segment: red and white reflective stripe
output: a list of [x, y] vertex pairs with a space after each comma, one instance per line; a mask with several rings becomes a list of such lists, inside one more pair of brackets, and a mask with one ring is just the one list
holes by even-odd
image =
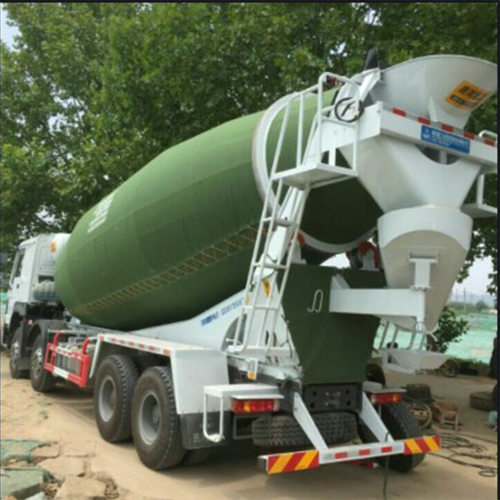
[[373, 444], [357, 446], [352, 446], [341, 449], [337, 451], [334, 450], [330, 453], [323, 454], [320, 460], [322, 463], [347, 462], [355, 461], [368, 458], [401, 453], [404, 451], [403, 442], [392, 442], [394, 443]]
[[[43, 369], [53, 373], [55, 375], [66, 379], [82, 388], [87, 387], [88, 382], [91, 358], [86, 351], [91, 339], [87, 338], [81, 346], [81, 352], [74, 352], [58, 345], [58, 341], [61, 333], [57, 332], [52, 343], [47, 343], [43, 365]], [[56, 366], [57, 358], [68, 358], [76, 360], [76, 367], [77, 374], [75, 374]]]
[[68, 380], [69, 378], [70, 373], [57, 367], [53, 366], [54, 367], [47, 367], [47, 370], [52, 372], [55, 375], [65, 379]]
[[259, 465], [269, 474], [314, 468], [324, 465], [338, 463], [358, 464], [370, 462], [377, 457], [437, 451], [440, 449], [440, 438], [436, 436], [426, 436], [422, 438], [412, 438], [382, 443], [376, 443], [346, 446], [324, 450], [300, 451], [275, 455], [259, 456]]
[[[355, 460], [359, 458], [368, 457], [375, 453], [374, 451], [368, 448], [367, 449], [363, 449], [351, 452], [339, 452], [333, 454], [333, 458], [338, 459], [336, 460], [341, 460], [349, 458], [350, 459]], [[390, 446], [385, 446], [380, 449], [380, 453], [383, 454], [392, 453], [394, 447]]]
[[474, 134], [444, 123], [434, 122], [427, 118], [411, 114], [400, 108], [390, 106], [386, 104], [383, 104], [383, 109], [397, 115], [432, 127], [438, 129], [463, 137], [472, 141], [480, 142], [493, 147], [497, 147], [497, 143], [491, 139], [477, 136]]
[[324, 465], [338, 463], [358, 464], [370, 462], [377, 457], [403, 454], [405, 450], [405, 441], [400, 440], [387, 443], [376, 443], [346, 446], [323, 451], [315, 450], [305, 452], [301, 451], [276, 455], [259, 456], [259, 462], [262, 468], [269, 474], [314, 468]]
[[393, 113], [400, 116], [407, 117], [407, 113], [406, 111], [399, 108], [393, 107], [392, 110]]
[[52, 351], [63, 356], [74, 359], [81, 360], [83, 355], [79, 352], [74, 352], [62, 347], [52, 347]]
[[99, 335], [99, 340], [117, 345], [121, 345], [131, 347], [140, 350], [162, 354], [166, 356], [170, 356], [172, 352], [168, 349], [163, 349], [160, 347], [154, 345], [135, 341], [124, 338], [118, 338], [113, 336], [107, 337], [104, 335]]
[[69, 381], [76, 385], [81, 385], [81, 378], [78, 376], [74, 374], [57, 367], [53, 366], [54, 367], [47, 367], [47, 370], [51, 372], [55, 375]]

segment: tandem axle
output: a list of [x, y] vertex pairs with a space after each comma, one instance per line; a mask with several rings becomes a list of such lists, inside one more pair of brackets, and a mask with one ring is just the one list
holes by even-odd
[[[137, 422], [131, 429], [141, 460], [150, 467], [173, 466], [172, 458], [160, 463], [146, 451], [149, 439], [157, 438], [166, 422], [155, 421], [156, 407], [171, 404], [171, 417], [178, 420], [178, 442], [188, 455], [207, 454], [211, 448], [240, 439], [252, 439], [259, 444], [266, 439], [261, 430], [266, 420], [283, 419], [287, 422], [296, 422], [296, 433], [304, 437], [303, 445], [295, 452], [265, 454], [258, 457], [258, 468], [269, 474], [312, 469], [323, 465], [341, 462], [354, 462], [392, 456], [405, 460], [410, 469], [415, 459], [422, 460], [424, 452], [439, 450], [440, 442], [437, 436], [411, 436], [397, 440], [383, 422], [382, 409], [392, 405], [401, 411], [403, 390], [395, 388], [384, 388], [379, 384], [367, 382], [363, 384], [332, 384], [325, 386], [290, 387], [285, 381], [266, 376], [264, 381], [241, 383], [248, 374], [235, 371], [239, 375], [229, 378], [230, 355], [211, 349], [119, 332], [91, 333], [86, 330], [69, 329], [50, 333], [43, 361], [44, 376], [61, 378], [83, 389], [93, 389], [97, 423], [104, 439], [113, 442], [123, 439], [124, 433], [119, 436], [105, 424], [113, 419], [117, 401], [128, 396], [119, 388], [127, 385], [126, 378], [116, 377], [110, 369], [110, 360], [122, 367], [133, 380], [134, 387], [129, 387], [129, 415], [118, 416], [118, 428], [125, 421]], [[368, 429], [368, 433], [342, 431], [352, 442], [331, 444], [332, 436], [318, 421], [326, 415], [335, 420], [335, 415], [349, 416], [356, 425]], [[162, 373], [171, 383], [171, 401], [160, 391], [155, 392], [148, 383], [141, 394], [141, 380], [154, 376], [155, 372]], [[365, 436], [369, 433], [371, 438], [363, 444], [356, 443], [358, 435]]]

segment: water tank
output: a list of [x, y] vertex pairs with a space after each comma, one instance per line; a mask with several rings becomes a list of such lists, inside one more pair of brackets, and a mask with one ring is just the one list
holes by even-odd
[[[190, 318], [244, 288], [263, 203], [261, 174], [259, 179], [252, 162], [252, 142], [262, 113], [256, 113], [224, 124], [173, 147], [153, 160], [105, 198], [81, 218], [58, 259], [56, 274], [57, 291], [67, 309], [85, 323], [128, 331]], [[340, 184], [327, 186], [313, 191], [308, 201], [303, 224], [306, 242], [303, 253], [308, 262], [318, 263], [335, 254], [353, 247], [374, 228], [381, 211], [366, 190], [355, 179]], [[281, 168], [294, 167], [296, 149], [294, 133], [286, 136]], [[308, 128], [314, 115], [315, 99], [311, 99], [306, 108]], [[277, 142], [279, 122], [271, 135], [270, 148]], [[293, 110], [290, 121], [297, 121], [298, 111]], [[325, 98], [333, 99], [331, 92]]]

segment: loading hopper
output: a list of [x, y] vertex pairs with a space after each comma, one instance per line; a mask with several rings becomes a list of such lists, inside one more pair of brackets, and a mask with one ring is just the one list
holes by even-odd
[[[391, 134], [377, 133], [360, 140], [358, 147], [357, 169], [360, 181], [385, 213], [378, 221], [380, 249], [388, 286], [393, 289], [406, 289], [414, 287], [415, 269], [412, 258], [436, 258], [431, 273], [431, 282], [426, 301], [426, 327], [429, 332], [434, 329], [456, 278], [463, 265], [470, 246], [472, 219], [460, 210], [474, 183], [482, 172], [482, 162], [472, 155], [458, 154], [452, 149], [431, 143], [424, 145], [418, 140], [426, 127], [446, 137], [444, 130], [448, 129], [457, 135], [456, 127], [464, 128], [472, 112], [486, 102], [497, 90], [497, 68], [494, 64], [470, 57], [445, 55], [420, 58], [381, 71], [381, 79], [369, 94], [360, 132], [373, 125], [369, 123], [378, 100], [397, 109], [405, 116], [412, 115], [424, 120], [420, 126], [415, 119], [407, 126], [419, 127], [417, 140], [411, 140]], [[344, 146], [340, 151], [353, 166], [353, 146]], [[402, 327], [412, 329], [411, 319], [400, 319], [396, 322]], [[446, 123], [445, 128], [438, 128], [435, 122]], [[459, 139], [467, 142], [463, 135]]]
[[434, 121], [443, 122], [456, 127], [463, 128], [472, 112], [489, 99], [497, 90], [497, 66], [489, 62], [475, 58], [457, 55], [438, 55], [414, 59], [391, 67], [382, 72], [382, 81], [371, 91], [371, 97], [374, 102], [381, 101], [406, 110], [411, 113], [429, 118]]

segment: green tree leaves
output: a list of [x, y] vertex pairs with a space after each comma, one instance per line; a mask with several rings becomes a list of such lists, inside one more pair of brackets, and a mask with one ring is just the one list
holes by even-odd
[[453, 342], [457, 342], [468, 330], [468, 320], [458, 317], [457, 314], [450, 308], [446, 306], [439, 321], [437, 330], [434, 332], [435, 342], [433, 339], [432, 346], [433, 350], [438, 352], [445, 353], [449, 345]]
[[[1, 46], [2, 194], [2, 248], [11, 247], [20, 240], [41, 230], [71, 231], [76, 221], [85, 211], [166, 148], [231, 119], [265, 108], [283, 95], [313, 84], [324, 70], [350, 75], [361, 70], [368, 49], [377, 45], [383, 58], [391, 63], [434, 53], [466, 54], [496, 62], [497, 54], [496, 6], [492, 4], [388, 3], [303, 3], [288, 4], [210, 3], [155, 4], [141, 3], [22, 3], [4, 4], [10, 19], [21, 31], [13, 48]], [[484, 220], [477, 225], [471, 259], [495, 255], [496, 221]], [[496, 130], [496, 100], [477, 112], [470, 124], [471, 131]], [[487, 201], [496, 205], [494, 179], [487, 184]]]

